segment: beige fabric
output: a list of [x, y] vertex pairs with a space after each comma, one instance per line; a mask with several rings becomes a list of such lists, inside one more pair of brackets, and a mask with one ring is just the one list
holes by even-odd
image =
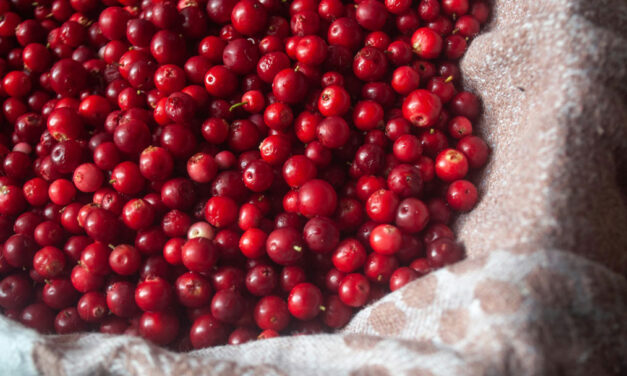
[[475, 180], [480, 182], [481, 200], [475, 211], [460, 217], [455, 226], [467, 250], [468, 259], [420, 279], [361, 311], [340, 334], [263, 340], [235, 347], [218, 347], [179, 355], [151, 345], [137, 338], [91, 335], [40, 338], [33, 350], [34, 363], [42, 374], [191, 375], [428, 375], [627, 375], [627, 68], [627, 3], [623, 0], [495, 0], [493, 21], [482, 35], [473, 41], [462, 64], [465, 85], [481, 96], [486, 111], [478, 128], [493, 148], [490, 164]]

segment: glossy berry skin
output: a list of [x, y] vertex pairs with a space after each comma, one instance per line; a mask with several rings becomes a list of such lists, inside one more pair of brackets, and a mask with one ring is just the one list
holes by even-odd
[[300, 232], [291, 228], [282, 228], [274, 230], [270, 233], [266, 241], [266, 251], [269, 257], [275, 262], [280, 265], [291, 265], [297, 262], [303, 255], [305, 248]]
[[370, 291], [370, 283], [362, 274], [354, 273], [353, 274], [349, 274], [342, 279], [338, 291], [338, 295], [341, 301], [348, 306], [353, 307], [360, 307], [366, 304]]
[[346, 325], [349, 321], [352, 315], [352, 308], [349, 306], [343, 303], [341, 299], [336, 295], [328, 295], [325, 300], [324, 307], [325, 305], [325, 310], [321, 313], [321, 318], [325, 325], [331, 328], [340, 328]]
[[393, 222], [399, 202], [398, 196], [392, 191], [381, 189], [371, 194], [366, 203], [366, 211], [369, 217], [374, 221], [380, 223], [388, 223]]
[[245, 278], [245, 284], [247, 291], [256, 296], [264, 296], [269, 295], [278, 287], [278, 278], [276, 270], [272, 267], [267, 265], [256, 265], [249, 270]]
[[350, 104], [351, 99], [347, 91], [342, 87], [338, 85], [330, 85], [323, 89], [318, 100], [318, 109], [322, 115], [327, 117], [332, 116], [342, 116], [349, 110], [351, 103]]
[[413, 91], [417, 89], [420, 83], [420, 76], [418, 72], [413, 68], [409, 66], [403, 66], [398, 68], [393, 72], [391, 84], [392, 88], [398, 93], [402, 95], [406, 95]]
[[458, 141], [456, 148], [462, 152], [463, 152], [467, 159], [470, 167], [475, 169], [484, 166], [487, 161], [489, 153], [489, 149], [486, 143], [480, 138], [476, 136], [467, 136]]
[[109, 260], [110, 249], [106, 245], [96, 242], [86, 246], [81, 254], [81, 258], [80, 260], [83, 266], [92, 274], [106, 276], [110, 271], [108, 260]]
[[415, 233], [420, 231], [425, 228], [430, 219], [429, 210], [423, 202], [416, 198], [410, 197], [401, 201], [398, 207], [395, 220], [395, 224], [405, 233]]
[[316, 139], [325, 147], [331, 149], [336, 149], [346, 144], [350, 136], [350, 130], [346, 121], [340, 117], [336, 116], [330, 116], [321, 121], [316, 128]]
[[413, 269], [409, 267], [401, 267], [394, 271], [390, 279], [389, 283], [390, 291], [395, 291], [403, 287], [410, 282], [418, 278], [420, 274]]
[[33, 303], [23, 309], [19, 317], [20, 322], [27, 327], [37, 330], [39, 333], [44, 334], [51, 333], [54, 328], [54, 322], [55, 316], [54, 311], [43, 303]]
[[310, 320], [317, 316], [322, 309], [323, 298], [322, 293], [318, 287], [310, 283], [302, 283], [293, 287], [287, 299], [288, 309], [293, 316], [301, 320]]
[[64, 253], [56, 247], [46, 246], [37, 251], [33, 258], [33, 267], [42, 277], [47, 279], [54, 278], [60, 275], [65, 267], [66, 263], [66, 259]]
[[335, 268], [341, 272], [350, 273], [357, 271], [365, 263], [367, 255], [366, 248], [357, 239], [349, 238], [342, 241], [338, 246], [332, 256], [332, 261]]
[[5, 309], [19, 309], [24, 307], [30, 300], [34, 294], [31, 282], [25, 274], [14, 274], [4, 278], [0, 283], [0, 306]]
[[174, 285], [179, 302], [186, 307], [197, 308], [209, 304], [213, 290], [209, 281], [199, 274], [191, 272], [187, 272], [178, 277]]
[[256, 259], [261, 257], [265, 255], [265, 249], [267, 237], [267, 234], [263, 231], [257, 228], [249, 228], [244, 232], [240, 238], [239, 243], [239, 247], [242, 253], [247, 257], [252, 259]]
[[375, 252], [385, 255], [393, 255], [399, 250], [402, 244], [402, 235], [399, 229], [395, 226], [383, 224], [384, 225], [379, 225], [373, 229], [370, 235], [370, 245]]
[[143, 337], [157, 344], [164, 345], [174, 341], [179, 331], [179, 320], [174, 314], [165, 312], [144, 312], [140, 318], [139, 323], [139, 334]]
[[222, 227], [226, 227], [234, 223], [237, 218], [237, 205], [234, 200], [228, 197], [220, 196], [215, 196], [209, 199], [205, 207], [205, 219], [212, 225], [219, 228]]
[[111, 176], [113, 188], [117, 190], [118, 192], [129, 195], [134, 195], [140, 192], [144, 187], [145, 181], [137, 164], [127, 161], [119, 164], [113, 169]]
[[303, 185], [310, 180], [312, 180], [317, 174], [317, 170], [315, 164], [310, 159], [303, 155], [296, 155], [289, 158], [283, 165], [282, 171], [285, 182], [293, 188], [297, 188]]
[[454, 240], [445, 238], [441, 238], [427, 245], [426, 253], [428, 262], [431, 267], [437, 268], [459, 261], [463, 256], [463, 251], [459, 245]]
[[327, 253], [335, 249], [340, 240], [340, 233], [336, 224], [330, 219], [323, 217], [314, 217], [306, 223], [303, 229], [303, 238], [309, 250], [318, 253]]
[[392, 274], [398, 267], [398, 262], [395, 257], [382, 254], [377, 252], [372, 252], [367, 259], [364, 268], [364, 275], [371, 281], [378, 283], [387, 283]]
[[254, 319], [257, 326], [263, 330], [274, 330], [278, 332], [286, 328], [290, 320], [290, 315], [287, 303], [282, 299], [276, 296], [267, 296], [260, 299], [254, 309]]
[[463, 153], [454, 149], [446, 149], [439, 153], [435, 161], [435, 171], [438, 177], [445, 182], [449, 182], [461, 179], [465, 177], [468, 171], [468, 161]]
[[480, 105], [479, 100], [475, 94], [465, 91], [461, 91], [453, 97], [449, 104], [449, 108], [452, 110], [453, 114], [460, 116], [464, 116], [471, 120], [476, 120], [480, 113], [481, 109]]
[[105, 209], [95, 208], [89, 213], [85, 219], [83, 227], [84, 227], [86, 233], [93, 239], [107, 244], [111, 242], [117, 237], [117, 233], [119, 229], [119, 222], [115, 215], [111, 212]]
[[55, 318], [54, 324], [55, 332], [58, 334], [67, 334], [85, 331], [87, 329], [87, 325], [80, 317], [78, 313], [76, 308], [72, 307], [68, 307], [60, 311]]
[[409, 121], [415, 126], [420, 127], [429, 127], [434, 125], [437, 121], [442, 108], [442, 104], [440, 98], [428, 91], [423, 89], [419, 89], [410, 93], [405, 99], [402, 107], [403, 113], [403, 117]]
[[476, 204], [478, 195], [476, 187], [470, 182], [466, 180], [457, 180], [449, 185], [446, 196], [448, 205], [454, 210], [465, 212], [471, 210]]
[[217, 319], [226, 323], [234, 323], [238, 321], [244, 313], [245, 305], [244, 298], [236, 291], [228, 289], [224, 289], [216, 292], [211, 301], [211, 314]]
[[93, 291], [85, 294], [78, 300], [77, 309], [80, 318], [86, 322], [98, 322], [104, 318], [107, 313], [108, 309], [105, 295], [99, 292]]
[[195, 319], [191, 328], [189, 336], [192, 346], [196, 349], [217, 345], [227, 338], [227, 328], [224, 323], [221, 322], [215, 318], [209, 313], [207, 313]]
[[141, 255], [136, 248], [126, 244], [121, 244], [114, 248], [109, 255], [109, 265], [112, 271], [120, 275], [127, 276], [135, 274], [140, 267], [141, 259]]
[[250, 163], [243, 172], [243, 180], [247, 188], [254, 192], [263, 192], [270, 188], [274, 178], [274, 174], [271, 166], [264, 161], [258, 160]]
[[381, 79], [387, 71], [387, 60], [383, 52], [373, 47], [365, 47], [356, 54], [353, 63], [353, 71], [358, 78], [364, 81], [376, 81]]
[[411, 39], [411, 43], [413, 50], [420, 58], [427, 59], [436, 59], [440, 54], [443, 47], [443, 42], [442, 38], [438, 33], [427, 27], [423, 27], [416, 30], [413, 34]]
[[139, 310], [134, 300], [135, 285], [133, 283], [125, 281], [118, 281], [108, 286], [106, 293], [106, 303], [109, 310], [118, 317], [131, 317], [137, 314]]
[[317, 215], [324, 216], [329, 216], [335, 211], [337, 204], [337, 195], [334, 189], [328, 182], [318, 179], [313, 179], [304, 184], [299, 190], [298, 195], [298, 208], [300, 213], [306, 217], [310, 218]]
[[164, 279], [157, 277], [152, 277], [139, 283], [138, 284], [135, 291], [135, 301], [138, 307], [144, 311], [161, 311], [167, 308], [173, 300], [173, 296], [172, 287]]
[[394, 141], [393, 148], [393, 154], [399, 161], [407, 163], [411, 163], [417, 161], [420, 157], [422, 153], [422, 146], [419, 139], [415, 136], [410, 134], [404, 134], [399, 137]]
[[305, 77], [301, 72], [290, 69], [284, 69], [276, 74], [272, 83], [272, 90], [275, 97], [281, 101], [290, 104], [295, 104], [300, 102], [304, 99], [307, 92], [308, 85]]
[[230, 18], [234, 28], [240, 33], [247, 35], [253, 35], [263, 30], [266, 25], [268, 16], [265, 8], [260, 3], [255, 0], [244, 0], [237, 2], [233, 8]]
[[181, 250], [181, 258], [183, 265], [191, 271], [200, 272], [208, 272], [217, 262], [219, 255], [218, 250], [210, 239], [199, 237], [188, 240], [183, 246]]

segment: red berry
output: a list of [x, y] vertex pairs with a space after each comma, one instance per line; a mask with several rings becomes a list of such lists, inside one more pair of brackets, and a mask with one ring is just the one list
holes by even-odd
[[423, 89], [419, 89], [410, 93], [405, 99], [403, 103], [403, 117], [409, 121], [414, 125], [418, 127], [429, 127], [434, 125], [438, 120], [442, 107], [440, 99], [434, 94]]
[[400, 231], [397, 227], [390, 225], [379, 225], [373, 229], [370, 235], [370, 245], [374, 251], [384, 255], [391, 255], [396, 253], [400, 248], [402, 244], [402, 236]]
[[335, 211], [337, 204], [337, 195], [334, 189], [328, 182], [318, 179], [313, 179], [304, 184], [298, 191], [298, 209], [301, 214], [309, 218], [317, 215], [324, 216], [329, 216]]
[[167, 308], [172, 302], [172, 287], [164, 279], [157, 277], [152, 277], [139, 283], [138, 284], [135, 291], [135, 301], [138, 307], [145, 311], [161, 311]]
[[437, 33], [431, 29], [426, 27], [423, 27], [416, 30], [413, 34], [411, 40], [412, 47], [415, 53], [420, 57], [426, 59], [435, 59], [440, 55], [443, 45], [442, 37]]
[[287, 300], [289, 312], [295, 317], [301, 320], [310, 320], [317, 316], [323, 308], [322, 306], [323, 300], [322, 293], [318, 287], [310, 283], [301, 283], [292, 288]]
[[211, 240], [202, 237], [198, 237], [189, 240], [184, 244], [181, 250], [181, 258], [183, 265], [192, 271], [199, 272], [208, 272], [217, 262], [219, 255], [218, 250]]
[[264, 330], [270, 329], [279, 332], [288, 326], [290, 319], [290, 315], [287, 303], [282, 299], [276, 296], [267, 296], [260, 299], [254, 309], [254, 320], [258, 327]]
[[464, 178], [468, 171], [468, 161], [464, 154], [454, 149], [447, 149], [439, 153], [435, 161], [435, 171], [438, 177], [444, 181], [449, 182]]
[[474, 207], [477, 201], [477, 189], [471, 182], [464, 180], [457, 180], [449, 186], [446, 197], [448, 203], [451, 208], [458, 211], [469, 211]]
[[354, 273], [344, 277], [340, 283], [338, 294], [341, 301], [348, 306], [353, 307], [359, 307], [364, 305], [367, 301], [370, 291], [370, 285], [367, 279], [362, 274]]

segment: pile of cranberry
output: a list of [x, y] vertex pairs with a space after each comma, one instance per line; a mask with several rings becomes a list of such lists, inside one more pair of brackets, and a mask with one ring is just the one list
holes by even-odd
[[181, 350], [293, 334], [322, 332], [345, 326], [355, 310], [425, 274], [464, 257], [449, 226], [453, 213], [471, 210], [477, 201], [477, 189], [465, 177], [486, 163], [489, 148], [472, 130], [481, 108], [476, 96], [461, 89], [458, 61], [490, 13], [482, 0], [363, 0], [345, 4], [339, 0], [42, 0], [0, 0], [0, 130], [0, 304], [3, 314], [43, 333], [69, 333], [88, 330], [132, 334]]

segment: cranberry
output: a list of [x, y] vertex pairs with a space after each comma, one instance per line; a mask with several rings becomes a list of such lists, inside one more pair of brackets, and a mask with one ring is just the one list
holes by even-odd
[[435, 171], [438, 177], [442, 180], [448, 182], [464, 178], [468, 171], [468, 161], [463, 153], [454, 149], [447, 149], [439, 153], [435, 161]]
[[31, 237], [26, 235], [17, 234], [11, 236], [5, 241], [2, 254], [5, 261], [10, 265], [17, 268], [25, 267], [29, 267], [37, 250], [37, 245]]
[[479, 116], [480, 110], [480, 106], [478, 98], [474, 94], [465, 91], [461, 91], [451, 99], [449, 106], [454, 114], [461, 116], [464, 116], [471, 120], [475, 120]]
[[32, 283], [26, 275], [20, 274], [14, 274], [5, 278], [0, 281], [0, 306], [6, 310], [11, 309], [21, 309], [30, 301], [34, 294]]
[[189, 337], [193, 347], [196, 349], [216, 345], [225, 340], [227, 336], [227, 329], [225, 325], [214, 317], [209, 313], [207, 313], [195, 319], [190, 331]]
[[115, 315], [121, 317], [131, 317], [137, 314], [139, 311], [134, 299], [135, 286], [133, 283], [125, 281], [120, 281], [114, 283], [107, 288], [106, 295], [106, 304], [109, 310]]
[[181, 250], [181, 258], [183, 265], [192, 271], [201, 272], [208, 272], [216, 263], [219, 256], [218, 250], [211, 240], [202, 237], [198, 237], [189, 240], [184, 244]]
[[276, 98], [279, 100], [289, 104], [293, 104], [301, 102], [306, 96], [308, 85], [305, 76], [300, 72], [293, 69], [284, 69], [276, 74], [273, 80], [272, 87], [272, 91]]
[[457, 145], [457, 149], [461, 151], [466, 157], [471, 168], [479, 168], [483, 166], [486, 162], [488, 157], [489, 151], [488, 147], [485, 142], [480, 138], [476, 136], [466, 136], [459, 141]]
[[76, 308], [72, 307], [68, 307], [60, 311], [55, 318], [54, 324], [55, 330], [57, 334], [68, 334], [72, 333], [85, 331], [87, 329], [87, 325], [80, 317], [78, 312]]
[[101, 332], [133, 334], [181, 350], [224, 344], [244, 343], [255, 338], [271, 338], [288, 328], [291, 316], [300, 320], [289, 328], [297, 335], [346, 326], [355, 307], [360, 307], [430, 271], [461, 259], [463, 250], [449, 226], [453, 212], [465, 212], [477, 205], [477, 188], [465, 177], [488, 162], [489, 146], [472, 131], [482, 109], [477, 95], [461, 90], [460, 59], [489, 16], [489, 7], [480, 0], [361, 0], [350, 4], [335, 0], [297, 0], [283, 5], [280, 0], [125, 1], [100, 7], [95, 0], [59, 0], [37, 5], [0, 0], [0, 46], [4, 119], [9, 127], [0, 146], [3, 175], [0, 179], [0, 275], [0, 304], [7, 315], [43, 332], [71, 333], [97, 327]]
[[419, 274], [414, 269], [407, 267], [401, 267], [395, 271], [390, 278], [390, 290], [394, 291], [401, 288], [410, 282], [418, 278]]
[[135, 301], [138, 307], [145, 311], [160, 311], [166, 309], [172, 301], [172, 287], [164, 279], [157, 277], [150, 277], [150, 278], [138, 284], [135, 290]]
[[290, 316], [287, 303], [282, 299], [276, 296], [266, 296], [261, 298], [254, 309], [254, 319], [258, 327], [264, 330], [272, 329], [278, 332], [284, 329], [289, 324]]
[[463, 252], [460, 246], [454, 242], [454, 240], [445, 238], [441, 238], [427, 245], [427, 259], [430, 266], [436, 268], [458, 261], [463, 257]]
[[318, 179], [313, 179], [304, 184], [299, 190], [298, 195], [298, 209], [301, 214], [309, 218], [317, 215], [324, 216], [329, 216], [335, 211], [337, 204], [337, 195], [334, 189], [328, 182]]
[[398, 262], [394, 256], [390, 256], [377, 252], [369, 254], [364, 267], [364, 274], [371, 281], [379, 283], [387, 283], [391, 275], [398, 267]]
[[19, 317], [20, 322], [24, 325], [33, 329], [34, 329], [43, 334], [50, 333], [54, 328], [55, 314], [53, 310], [43, 303], [33, 303], [23, 309]]
[[33, 260], [33, 268], [44, 278], [54, 278], [60, 275], [65, 268], [66, 262], [64, 253], [56, 247], [49, 246], [45, 246], [35, 253]]
[[333, 264], [338, 271], [346, 273], [350, 273], [359, 269], [364, 263], [366, 259], [366, 248], [356, 239], [349, 238], [344, 240], [339, 244], [332, 257]]
[[179, 301], [185, 306], [194, 308], [203, 306], [209, 303], [211, 297], [212, 291], [211, 285], [208, 280], [198, 274], [191, 272], [187, 272], [178, 277], [175, 283], [175, 288]]
[[367, 213], [372, 220], [382, 223], [388, 223], [393, 222], [399, 202], [397, 195], [393, 192], [385, 189], [381, 189], [371, 194], [366, 203], [366, 209]]
[[457, 180], [448, 187], [446, 198], [448, 203], [451, 208], [458, 211], [468, 211], [474, 207], [477, 201], [477, 189], [471, 182], [464, 180]]
[[301, 235], [298, 231], [292, 228], [281, 228], [271, 232], [266, 241], [266, 250], [269, 257], [278, 264], [283, 265], [291, 265], [298, 261], [303, 256], [304, 248], [305, 250]]
[[349, 321], [352, 315], [352, 311], [351, 307], [347, 305], [336, 295], [328, 295], [324, 302], [325, 309], [322, 313], [322, 319], [325, 324], [331, 328], [340, 328], [346, 325]]
[[63, 59], [53, 65], [50, 71], [50, 85], [55, 92], [63, 96], [75, 96], [87, 86], [87, 72], [82, 64], [70, 59]]
[[266, 25], [268, 17], [267, 10], [257, 0], [241, 0], [236, 3], [232, 10], [230, 19], [233, 26], [239, 33], [246, 35], [253, 35], [263, 30]]
[[337, 225], [330, 219], [323, 217], [314, 217], [305, 224], [303, 231], [303, 238], [306, 243], [309, 250], [318, 253], [327, 253], [335, 249], [340, 239], [340, 234]]
[[243, 297], [236, 291], [228, 289], [222, 289], [215, 293], [211, 302], [211, 312], [214, 318], [226, 323], [236, 323], [244, 313], [245, 305]]
[[139, 323], [139, 334], [143, 337], [158, 344], [165, 345], [173, 341], [178, 334], [179, 328], [179, 321], [174, 314], [166, 312], [144, 312], [140, 318]]
[[351, 50], [357, 49], [361, 43], [363, 37], [363, 33], [359, 25], [355, 19], [347, 17], [341, 17], [332, 22], [328, 29], [327, 39], [329, 44], [341, 46]]
[[346, 121], [340, 117], [336, 116], [330, 116], [321, 121], [316, 128], [316, 136], [319, 142], [325, 147], [331, 149], [335, 149], [345, 145], [350, 136], [350, 130]]
[[302, 320], [310, 320], [317, 316], [322, 309], [323, 298], [322, 293], [318, 287], [310, 283], [301, 283], [292, 288], [292, 289], [287, 300], [289, 312], [295, 317]]
[[350, 307], [358, 307], [363, 306], [366, 302], [370, 293], [370, 284], [364, 275], [356, 273], [352, 273], [344, 277], [340, 283], [338, 294], [340, 301]]
[[79, 300], [77, 306], [77, 311], [81, 319], [87, 322], [97, 322], [103, 319], [107, 313], [108, 309], [105, 295], [99, 292], [92, 291], [83, 295]]
[[418, 127], [426, 127], [433, 126], [438, 119], [442, 108], [441, 100], [434, 94], [423, 89], [419, 89], [410, 93], [405, 99], [403, 103], [403, 116], [414, 125]]
[[84, 227], [87, 234], [94, 239], [104, 243], [108, 243], [115, 240], [118, 236], [117, 232], [119, 228], [119, 222], [115, 215], [111, 212], [105, 209], [95, 208], [85, 217]]

